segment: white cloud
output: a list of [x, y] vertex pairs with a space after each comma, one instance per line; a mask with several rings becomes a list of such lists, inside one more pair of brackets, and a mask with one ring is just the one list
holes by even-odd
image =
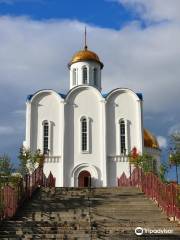
[[151, 115], [145, 115], [144, 118], [144, 120], [151, 121], [153, 120], [153, 116]]
[[167, 139], [165, 137], [161, 136], [157, 136], [157, 140], [159, 144], [160, 148], [166, 148], [167, 146]]
[[12, 127], [8, 126], [0, 126], [0, 135], [9, 135], [14, 134], [14, 129]]
[[[17, 109], [25, 109], [25, 104], [26, 96], [40, 89], [49, 88], [57, 90], [56, 91], [63, 92], [69, 90], [69, 75], [67, 64], [74, 53], [83, 47], [83, 39], [84, 23], [76, 21], [64, 21], [60, 20], [42, 21], [37, 21], [24, 17], [0, 17], [0, 86], [1, 92], [0, 97], [1, 107], [0, 111], [1, 119], [0, 125], [4, 127], [7, 123], [20, 134], [21, 142], [23, 141], [22, 133], [25, 123], [18, 115]], [[128, 87], [137, 92], [142, 92], [144, 96], [144, 110], [149, 113], [148, 116], [152, 113], [159, 113], [164, 112], [168, 116], [180, 116], [180, 110], [177, 105], [180, 100], [179, 90], [180, 86], [179, 80], [180, 72], [179, 64], [180, 60], [180, 50], [179, 46], [180, 38], [180, 30], [179, 25], [175, 22], [168, 22], [158, 25], [152, 25], [145, 29], [141, 29], [138, 23], [133, 23], [128, 25], [119, 31], [110, 29], [100, 28], [93, 26], [88, 26], [88, 45], [90, 49], [96, 52], [104, 63], [104, 68], [102, 74], [102, 78], [103, 92], [107, 92], [117, 87]], [[162, 125], [157, 119], [152, 119], [152, 123]], [[12, 112], [17, 113], [13, 116], [16, 120], [12, 119]], [[17, 140], [12, 138], [12, 142]], [[21, 125], [21, 129], [17, 127]]]
[[167, 20], [180, 20], [180, 1], [178, 0], [114, 0], [137, 12], [140, 16], [142, 18], [146, 20], [156, 21]]
[[[105, 66], [103, 70], [102, 77], [103, 91], [108, 91], [113, 88], [122, 86], [131, 88], [138, 92], [144, 92], [145, 108], [148, 111], [164, 111], [168, 109], [174, 110], [176, 107], [174, 103], [180, 100], [179, 91], [179, 82], [180, 70], [179, 66], [180, 58], [180, 50], [179, 46], [180, 38], [180, 28], [175, 24], [168, 23], [162, 26], [152, 26], [143, 30], [137, 24], [130, 25], [118, 31], [88, 26], [88, 43], [90, 48], [98, 53]], [[73, 54], [83, 46], [82, 34], [84, 29], [84, 24], [76, 21], [54, 21], [40, 22], [31, 20], [27, 18], [22, 18], [0, 17], [0, 33], [1, 37], [0, 42], [0, 59], [1, 63], [0, 70], [0, 86], [13, 88], [13, 95], [16, 94], [24, 99], [26, 95], [41, 88], [53, 88], [59, 91], [63, 91], [69, 87], [69, 73], [66, 66]]]
[[22, 116], [20, 115], [25, 116], [26, 111], [23, 109], [24, 110], [19, 109], [21, 110], [14, 110], [12, 113], [16, 115], [20, 116]]
[[175, 125], [171, 126], [168, 132], [169, 135], [173, 134], [177, 132], [180, 132], [180, 123], [176, 123], [178, 124], [173, 124]]

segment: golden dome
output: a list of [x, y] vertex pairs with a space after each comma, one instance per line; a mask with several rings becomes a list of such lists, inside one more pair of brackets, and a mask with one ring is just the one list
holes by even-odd
[[103, 64], [100, 60], [97, 54], [87, 49], [87, 47], [85, 47], [84, 50], [79, 51], [76, 53], [75, 53], [70, 62], [68, 65], [69, 67], [74, 63], [84, 61], [93, 61], [98, 62], [101, 66], [101, 68], [103, 68]]
[[159, 145], [157, 139], [149, 130], [145, 129], [144, 130], [144, 146], [146, 147], [155, 148], [159, 149]]

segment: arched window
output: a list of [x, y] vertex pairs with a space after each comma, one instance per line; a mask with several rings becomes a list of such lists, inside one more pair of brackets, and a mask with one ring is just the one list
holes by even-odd
[[120, 146], [121, 152], [120, 150], [121, 154], [126, 154], [126, 135], [125, 124], [124, 120], [120, 120]]
[[46, 120], [43, 124], [43, 152], [44, 154], [48, 154], [49, 152], [49, 124]]
[[87, 151], [88, 151], [88, 123], [86, 118], [84, 116], [81, 120], [81, 148], [82, 152]]
[[97, 69], [95, 67], [93, 70], [93, 73], [94, 85], [97, 86]]
[[83, 67], [83, 84], [87, 84], [87, 67]]
[[73, 69], [73, 86], [77, 85], [76, 84], [76, 82], [77, 70], [76, 69]]

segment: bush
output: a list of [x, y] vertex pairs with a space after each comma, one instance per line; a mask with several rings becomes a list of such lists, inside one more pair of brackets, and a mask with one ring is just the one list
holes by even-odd
[[8, 176], [12, 173], [13, 169], [11, 161], [9, 157], [7, 157], [9, 156], [4, 154], [3, 156], [0, 156], [0, 176]]
[[31, 151], [23, 146], [20, 149], [19, 157], [18, 157], [20, 161], [20, 165], [19, 170], [22, 175], [23, 176], [24, 176], [29, 173], [34, 171], [38, 166], [43, 166], [45, 158], [44, 156], [38, 148], [35, 153], [31, 153]]
[[157, 174], [156, 161], [152, 156], [147, 153], [143, 153], [142, 155], [138, 155], [135, 157], [133, 157], [130, 153], [129, 158], [129, 160], [131, 164], [135, 165], [135, 167], [139, 167], [143, 169], [142, 170], [146, 173], [147, 172], [152, 172], [156, 174]]

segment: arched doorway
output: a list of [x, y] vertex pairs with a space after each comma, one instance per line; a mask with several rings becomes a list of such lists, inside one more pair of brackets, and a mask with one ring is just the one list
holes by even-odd
[[87, 171], [83, 170], [85, 171], [81, 171], [79, 174], [78, 179], [78, 187], [90, 187], [91, 185], [91, 174]]

